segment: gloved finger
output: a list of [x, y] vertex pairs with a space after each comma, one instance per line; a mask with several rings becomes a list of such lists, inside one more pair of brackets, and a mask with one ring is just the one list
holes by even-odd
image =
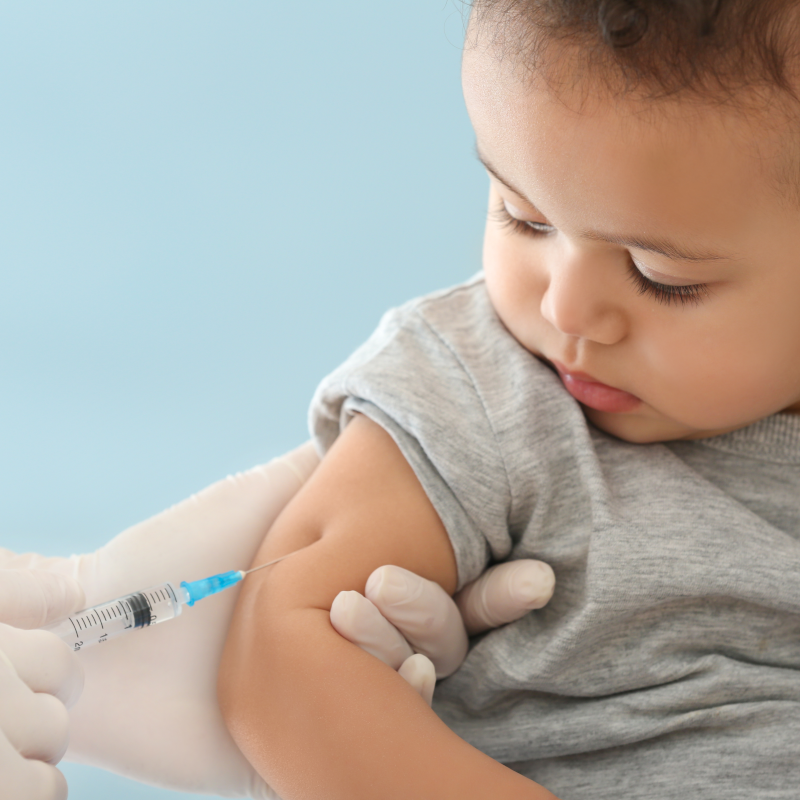
[[414, 654], [404, 661], [398, 670], [398, 674], [402, 677], [416, 690], [429, 706], [431, 707], [436, 680], [435, 668], [432, 662], [425, 656], [421, 654]]
[[467, 636], [458, 608], [446, 592], [437, 584], [422, 578], [412, 572], [398, 566], [384, 566], [375, 570], [368, 579], [365, 593], [385, 618], [400, 631], [416, 652], [424, 654], [434, 663], [437, 678], [444, 677], [454, 672], [463, 661], [468, 647]]
[[397, 629], [392, 626], [369, 600], [356, 591], [342, 591], [334, 599], [330, 613], [331, 624], [339, 634], [396, 670], [413, 654], [412, 649]]
[[538, 560], [522, 559], [496, 565], [485, 572], [480, 578], [463, 588], [454, 598], [459, 609], [469, 635], [473, 635], [520, 618], [532, 610], [543, 607], [551, 598], [555, 587], [555, 578], [552, 568], [547, 564]]
[[19, 678], [34, 692], [52, 695], [60, 700], [65, 706], [70, 707], [76, 702], [82, 691], [84, 683], [84, 675], [83, 668], [79, 660], [66, 644], [52, 634], [45, 631], [23, 631], [0, 623], [0, 649], [8, 659]]
[[40, 569], [1, 569], [0, 574], [0, 622], [27, 629], [38, 628], [65, 617], [84, 607], [85, 600], [84, 591], [78, 582], [72, 577]]
[[19, 754], [25, 758], [53, 763], [57, 763], [65, 753], [68, 743], [68, 714], [64, 705], [52, 695], [35, 693], [3, 662], [0, 666], [0, 731]]
[[2, 776], [2, 800], [66, 800], [68, 792], [66, 781], [62, 773], [53, 766], [40, 761], [25, 759], [0, 732], [0, 776]]

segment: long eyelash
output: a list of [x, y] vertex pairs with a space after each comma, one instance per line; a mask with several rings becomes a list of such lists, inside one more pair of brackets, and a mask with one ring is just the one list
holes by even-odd
[[[672, 285], [662, 284], [652, 281], [642, 274], [631, 261], [629, 276], [639, 294], [650, 296], [660, 304], [669, 305], [674, 303], [682, 306], [691, 305], [696, 306], [709, 296], [710, 290], [706, 284], [682, 285]], [[489, 213], [492, 219], [511, 232], [529, 236], [539, 237], [547, 235], [548, 231], [537, 230], [524, 222], [511, 216], [502, 202]]]
[[502, 202], [490, 212], [490, 218], [499, 223], [501, 227], [513, 233], [517, 233], [537, 237], [547, 235], [548, 231], [537, 230], [524, 222], [511, 216]]
[[697, 306], [710, 295], [709, 287], [705, 284], [683, 285], [665, 285], [650, 280], [639, 271], [631, 261], [629, 277], [640, 295], [648, 295], [652, 297], [658, 302], [667, 306], [674, 302], [683, 306], [688, 305]]

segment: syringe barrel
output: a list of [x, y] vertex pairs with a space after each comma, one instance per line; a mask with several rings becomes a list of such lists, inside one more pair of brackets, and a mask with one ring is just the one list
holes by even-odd
[[76, 652], [90, 645], [104, 643], [112, 638], [180, 616], [182, 604], [189, 599], [183, 589], [168, 582], [154, 587], [130, 594], [89, 608], [46, 628], [64, 640]]

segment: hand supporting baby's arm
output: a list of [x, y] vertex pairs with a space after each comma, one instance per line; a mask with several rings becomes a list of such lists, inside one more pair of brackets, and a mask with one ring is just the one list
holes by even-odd
[[255, 560], [259, 563], [305, 546], [306, 550], [245, 582], [222, 660], [219, 684], [221, 707], [234, 739], [254, 766], [286, 800], [302, 797], [373, 799], [510, 797], [553, 800], [550, 793], [472, 748], [448, 729], [396, 672], [340, 637], [331, 626], [328, 611], [339, 590], [363, 591], [370, 572], [386, 563], [396, 564], [437, 582], [452, 593], [456, 580], [455, 560], [443, 525], [413, 472], [387, 433], [361, 416], [349, 425], [314, 475], [275, 524]]

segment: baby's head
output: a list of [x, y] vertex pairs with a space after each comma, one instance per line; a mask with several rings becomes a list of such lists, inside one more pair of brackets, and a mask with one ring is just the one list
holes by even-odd
[[475, 0], [464, 55], [464, 91], [480, 154], [492, 178], [484, 254], [485, 280], [496, 311], [514, 336], [530, 351], [550, 362], [596, 426], [629, 441], [647, 442], [707, 436], [741, 427], [780, 410], [800, 411], [800, 53], [798, 2], [757, 0]]

